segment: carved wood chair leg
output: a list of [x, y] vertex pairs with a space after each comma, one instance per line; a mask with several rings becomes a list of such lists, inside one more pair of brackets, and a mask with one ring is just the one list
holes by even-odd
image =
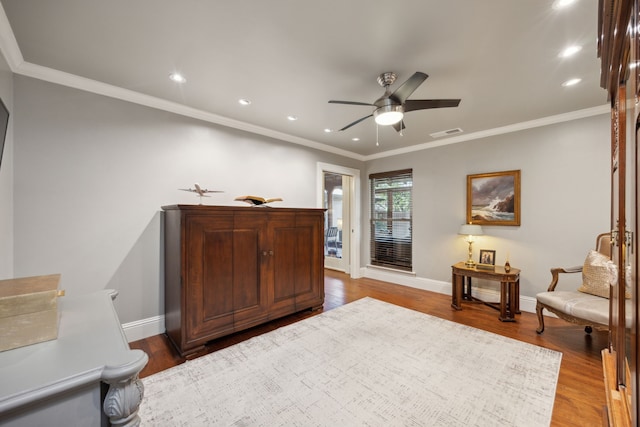
[[543, 333], [544, 329], [544, 324], [543, 311], [544, 307], [538, 302], [537, 301], [536, 308], [536, 312], [538, 320], [539, 326], [537, 330], [536, 328], [536, 332], [539, 334]]

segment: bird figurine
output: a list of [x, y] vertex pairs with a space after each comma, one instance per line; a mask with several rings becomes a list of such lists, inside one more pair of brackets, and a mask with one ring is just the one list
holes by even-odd
[[250, 195], [246, 196], [240, 196], [233, 199], [237, 201], [242, 201], [247, 203], [253, 206], [265, 206], [269, 203], [277, 201], [283, 201], [283, 198], [271, 198], [267, 199], [257, 196], [253, 196]]

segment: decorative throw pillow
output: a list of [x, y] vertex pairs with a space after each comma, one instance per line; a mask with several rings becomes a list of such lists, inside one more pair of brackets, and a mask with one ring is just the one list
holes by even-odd
[[609, 264], [610, 258], [596, 251], [591, 250], [586, 257], [583, 267], [582, 273], [583, 285], [577, 290], [579, 291], [606, 298], [609, 298], [610, 290], [611, 272]]

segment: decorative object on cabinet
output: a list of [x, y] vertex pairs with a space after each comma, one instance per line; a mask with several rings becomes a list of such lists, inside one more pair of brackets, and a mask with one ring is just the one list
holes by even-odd
[[61, 275], [57, 274], [0, 280], [0, 352], [37, 343], [57, 339], [59, 318], [57, 298], [64, 295], [64, 291], [58, 289]]
[[200, 200], [200, 204], [202, 204], [202, 197], [212, 197], [207, 194], [210, 193], [220, 193], [224, 191], [214, 190], [210, 190], [201, 188], [199, 184], [195, 182], [193, 190], [192, 188], [184, 189], [180, 189], [178, 190], [197, 193], [197, 196], [198, 194]]
[[320, 309], [324, 303], [323, 234], [324, 209], [283, 208], [261, 209], [227, 206], [175, 205], [164, 206], [165, 254], [165, 322], [167, 335], [181, 355], [192, 354], [201, 349], [210, 340], [306, 309]]
[[482, 225], [489, 225], [520, 226], [520, 170], [467, 175], [467, 222]]
[[257, 196], [248, 195], [246, 196], [237, 196], [234, 200], [238, 201], [242, 201], [247, 203], [253, 206], [263, 206], [270, 203], [277, 201], [283, 201], [283, 198], [269, 198], [269, 199]]
[[468, 258], [465, 264], [468, 267], [474, 267], [476, 264], [472, 257], [472, 244], [474, 240], [474, 236], [479, 236], [484, 234], [482, 227], [478, 225], [469, 223], [470, 224], [464, 224], [459, 228], [458, 234], [467, 236], [466, 240], [468, 243]]

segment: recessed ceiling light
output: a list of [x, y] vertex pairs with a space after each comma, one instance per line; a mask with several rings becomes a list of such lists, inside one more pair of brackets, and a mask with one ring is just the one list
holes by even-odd
[[569, 6], [577, 1], [578, 0], [555, 0], [551, 7], [554, 9], [561, 9]]
[[572, 56], [578, 52], [582, 49], [582, 46], [577, 45], [573, 45], [566, 48], [560, 52], [559, 57], [563, 58]]
[[173, 81], [177, 83], [184, 83], [186, 82], [186, 78], [182, 75], [179, 73], [171, 73], [169, 76], [169, 78]]
[[324, 131], [325, 133], [329, 133], [333, 132], [332, 129], [328, 128], [325, 128]]
[[351, 140], [356, 142], [360, 140], [360, 138], [356, 137], [352, 138], [353, 139]]
[[565, 87], [572, 86], [577, 84], [581, 82], [582, 79], [578, 78], [573, 78], [562, 83], [562, 86]]
[[252, 103], [251, 100], [243, 98], [238, 100], [239, 103], [244, 106], [250, 105]]
[[298, 117], [294, 115], [288, 115], [287, 118], [289, 121], [294, 121], [298, 120]]

